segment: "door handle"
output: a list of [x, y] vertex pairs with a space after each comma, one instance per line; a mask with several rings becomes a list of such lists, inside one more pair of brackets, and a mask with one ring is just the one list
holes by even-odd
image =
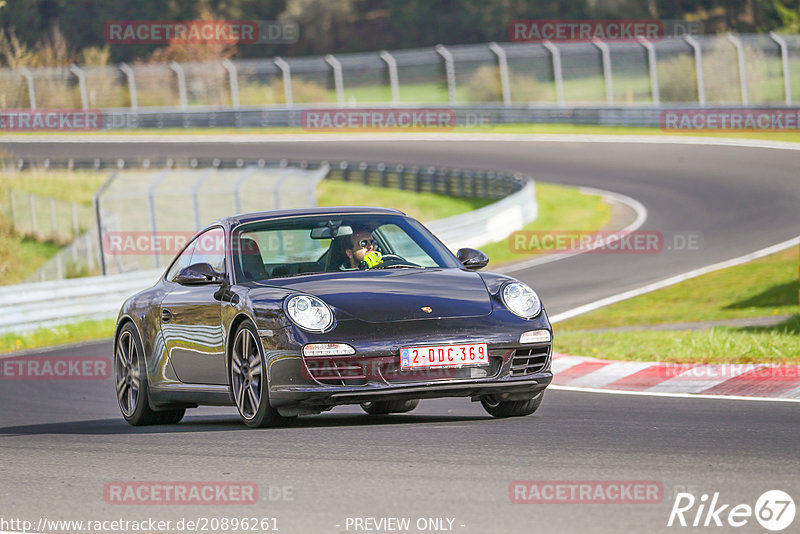
[[168, 322], [170, 321], [172, 317], [172, 313], [167, 309], [162, 309], [161, 312], [161, 318], [162, 322]]

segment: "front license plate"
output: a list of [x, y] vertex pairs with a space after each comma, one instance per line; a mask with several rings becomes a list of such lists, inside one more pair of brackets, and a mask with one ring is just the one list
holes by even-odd
[[401, 369], [407, 369], [441, 367], [455, 367], [488, 365], [488, 346], [485, 342], [478, 344], [443, 345], [420, 347], [408, 347], [400, 349]]

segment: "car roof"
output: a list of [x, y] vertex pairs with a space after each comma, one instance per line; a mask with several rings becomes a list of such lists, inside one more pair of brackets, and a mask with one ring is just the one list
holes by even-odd
[[229, 228], [243, 223], [255, 221], [307, 216], [330, 215], [336, 216], [341, 215], [370, 214], [378, 214], [407, 215], [398, 210], [392, 208], [376, 207], [352, 206], [338, 206], [336, 207], [319, 207], [276, 210], [239, 214], [222, 218], [209, 226], [222, 225]]

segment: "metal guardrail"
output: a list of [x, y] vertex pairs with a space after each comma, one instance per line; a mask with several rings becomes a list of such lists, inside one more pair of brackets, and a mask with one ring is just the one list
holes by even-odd
[[[417, 191], [427, 191], [466, 197], [475, 196], [501, 199], [475, 211], [428, 223], [428, 227], [452, 250], [466, 246], [478, 246], [500, 239], [537, 217], [538, 210], [533, 179], [519, 174], [511, 175], [500, 172], [380, 164], [362, 162], [354, 164], [341, 162], [331, 165], [330, 179]], [[129, 273], [6, 286], [0, 286], [0, 333], [20, 332], [82, 320], [114, 318], [126, 297], [154, 284], [161, 270], [150, 270]], [[229, 165], [244, 167], [247, 163], [243, 160], [230, 162], [217, 161], [218, 166]], [[328, 162], [303, 162], [304, 168], [321, 168]], [[51, 168], [69, 165], [67, 160], [49, 161]], [[170, 165], [193, 164], [199, 166], [201, 162], [173, 160]], [[93, 162], [71, 160], [73, 168]], [[42, 161], [22, 160], [22, 168]], [[98, 168], [105, 164], [118, 165], [118, 161], [102, 161]], [[122, 167], [130, 167], [132, 162], [127, 160]]]
[[529, 178], [522, 175], [482, 169], [472, 169], [347, 161], [282, 160], [272, 161], [259, 158], [174, 157], [162, 158], [157, 157], [117, 158], [52, 158], [35, 157], [31, 158], [8, 158], [0, 161], [0, 170], [10, 168], [21, 170], [30, 168], [116, 170], [142, 169], [146, 170], [188, 168], [242, 169], [247, 167], [274, 168], [295, 167], [313, 171], [329, 165], [330, 169], [326, 179], [346, 181], [366, 185], [419, 192], [428, 192], [451, 196], [496, 199], [502, 198], [521, 189]]
[[522, 229], [526, 224], [536, 219], [538, 215], [538, 205], [535, 194], [535, 181], [530, 180], [518, 191], [494, 203], [476, 210], [431, 222], [426, 225], [447, 247], [453, 251], [466, 247], [476, 248], [489, 243], [500, 241], [508, 237], [511, 232]]
[[[452, 110], [454, 117], [453, 127], [474, 128], [478, 133], [499, 124], [572, 124], [647, 127], [662, 127], [662, 114], [666, 110], [715, 110], [755, 109], [755, 106], [731, 105], [706, 105], [688, 104], [669, 106], [543, 106], [539, 105], [511, 106], [485, 104], [481, 105], [438, 106], [435, 108]], [[117, 130], [152, 129], [259, 128], [306, 128], [302, 120], [303, 111], [311, 108], [297, 107], [292, 109], [245, 108], [234, 110], [225, 110], [201, 108], [186, 109], [136, 110], [106, 110], [100, 113], [103, 123], [111, 125], [109, 129]], [[778, 104], [758, 105], [757, 110], [779, 110], [788, 108]], [[422, 129], [414, 131], [442, 132], [452, 127]], [[340, 128], [339, 132], [348, 133], [348, 128]]]
[[115, 317], [125, 299], [132, 294], [153, 285], [161, 272], [155, 271], [142, 271], [111, 276], [102, 276], [4, 286], [0, 287], [0, 334], [11, 332], [23, 332], [38, 328], [55, 326], [79, 320], [107, 319]]

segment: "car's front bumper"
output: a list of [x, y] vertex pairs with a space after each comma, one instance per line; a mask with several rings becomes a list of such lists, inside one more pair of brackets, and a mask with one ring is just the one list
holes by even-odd
[[277, 407], [291, 405], [324, 406], [333, 406], [345, 404], [353, 404], [381, 400], [395, 400], [452, 397], [469, 397], [476, 399], [490, 395], [499, 400], [521, 400], [536, 396], [549, 385], [553, 377], [550, 371], [518, 378], [514, 377], [482, 379], [478, 380], [442, 381], [418, 383], [409, 383], [400, 385], [330, 386], [313, 387], [287, 386], [271, 388], [270, 395], [271, 404]]
[[330, 368], [334, 361], [325, 362], [326, 367], [315, 368], [299, 354], [293, 357], [287, 354], [278, 362], [273, 362], [269, 392], [270, 402], [274, 407], [301, 406], [320, 408], [379, 400], [395, 400], [452, 397], [470, 397], [474, 400], [490, 395], [499, 400], [520, 400], [534, 397], [551, 383], [553, 376], [551, 370], [551, 344], [545, 343], [513, 348], [489, 348], [490, 365], [427, 369], [410, 374], [398, 370], [399, 356], [388, 356], [367, 358], [354, 356], [343, 364], [339, 360], [336, 364], [357, 374], [336, 376], [318, 372]]

